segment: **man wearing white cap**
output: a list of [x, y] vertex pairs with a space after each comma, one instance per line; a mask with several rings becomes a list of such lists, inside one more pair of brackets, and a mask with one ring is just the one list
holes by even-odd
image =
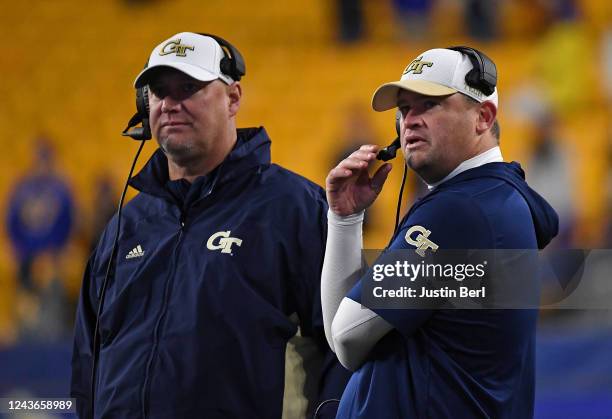
[[[362, 296], [367, 268], [361, 258], [361, 225], [364, 211], [378, 196], [392, 166], [384, 163], [370, 178], [367, 170], [375, 161], [379, 146], [364, 145], [330, 171], [326, 183], [329, 207], [327, 244], [322, 277], [322, 299], [324, 322], [328, 343], [343, 365], [354, 372], [341, 399], [337, 418], [528, 418], [533, 416], [534, 390], [534, 349], [537, 312], [533, 310], [369, 309]], [[400, 80], [382, 85], [373, 95], [372, 106], [377, 112], [398, 108], [400, 127], [400, 144], [406, 163], [429, 186], [429, 193], [410, 208], [390, 242], [388, 250], [406, 249], [421, 256], [443, 249], [542, 249], [557, 233], [557, 216], [553, 209], [524, 182], [524, 174], [518, 163], [504, 163], [499, 146], [498, 105], [495, 64], [482, 53], [467, 47], [428, 50], [414, 58], [405, 69]]]
[[160, 147], [129, 184], [140, 193], [125, 206], [104, 304], [99, 306], [101, 288], [114, 247], [117, 217], [110, 222], [89, 262], [82, 287], [76, 320], [71, 392], [81, 418], [280, 418], [283, 410], [285, 352], [288, 341], [300, 327], [301, 335], [315, 338], [314, 351], [327, 358], [325, 377], [317, 367], [308, 374], [311, 389], [323, 391], [319, 397], [339, 397], [344, 386], [343, 371], [325, 345], [319, 296], [327, 213], [324, 191], [314, 183], [270, 162], [270, 140], [263, 127], [235, 129], [242, 96], [241, 78], [245, 73], [245, 64], [238, 50], [226, 41], [213, 35], [183, 32], [164, 40], [152, 51], [146, 68], [135, 78], [139, 113], [130, 121], [142, 121], [142, 128], [127, 133], [143, 140], [153, 134]]

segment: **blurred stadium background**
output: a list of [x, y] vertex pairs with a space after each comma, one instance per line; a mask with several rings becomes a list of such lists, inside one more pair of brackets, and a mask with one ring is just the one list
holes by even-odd
[[[420, 51], [434, 47], [466, 44], [482, 49], [497, 63], [499, 75], [501, 142], [504, 159], [521, 161], [533, 186], [551, 201], [563, 218], [562, 233], [555, 246], [579, 248], [610, 248], [612, 243], [612, 147], [610, 130], [612, 110], [612, 2], [599, 0], [311, 0], [280, 1], [112, 0], [85, 3], [72, 0], [42, 1], [3, 2], [0, 29], [3, 41], [1, 53], [0, 172], [0, 207], [4, 228], [0, 236], [0, 397], [21, 394], [58, 397], [67, 395], [72, 320], [85, 262], [102, 226], [114, 209], [138, 143], [119, 135], [135, 109], [132, 83], [154, 45], [174, 33], [186, 30], [209, 32], [226, 38], [240, 49], [248, 65], [238, 126], [265, 126], [272, 139], [273, 160], [323, 185], [327, 172], [346, 151], [365, 141], [386, 145], [395, 137], [392, 112], [377, 114], [370, 109], [370, 96], [379, 84], [399, 78], [401, 71]], [[612, 418], [612, 310], [543, 312], [538, 339], [537, 418]], [[366, 246], [383, 248], [391, 232], [402, 169], [399, 158], [383, 194], [368, 215]], [[13, 245], [22, 227], [49, 236], [46, 245]], [[408, 203], [420, 192], [419, 182], [409, 175]], [[157, 145], [152, 140], [145, 148], [137, 167], [141, 167]], [[612, 276], [612, 260], [602, 260], [602, 275]], [[41, 179], [53, 179], [51, 190], [36, 186]], [[601, 295], [612, 309], [612, 286]], [[22, 200], [19, 191], [39, 191]]]

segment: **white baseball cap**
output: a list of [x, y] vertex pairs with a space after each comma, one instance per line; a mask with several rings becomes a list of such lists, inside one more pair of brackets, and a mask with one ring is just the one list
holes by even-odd
[[480, 102], [490, 101], [498, 108], [498, 100], [497, 87], [489, 97], [476, 88], [467, 85], [465, 76], [473, 67], [469, 57], [458, 51], [447, 49], [431, 49], [421, 54], [407, 65], [399, 81], [384, 84], [377, 88], [372, 98], [372, 108], [377, 111], [385, 111], [397, 107], [398, 93], [403, 89], [430, 96], [443, 96], [460, 92]]
[[229, 85], [235, 81], [229, 76], [221, 72], [220, 64], [225, 55], [219, 43], [211, 37], [189, 32], [183, 32], [172, 36], [155, 47], [150, 56], [147, 66], [137, 77], [134, 82], [134, 87], [139, 88], [147, 84], [153, 70], [162, 67], [174, 68], [200, 81], [209, 81], [220, 79]]

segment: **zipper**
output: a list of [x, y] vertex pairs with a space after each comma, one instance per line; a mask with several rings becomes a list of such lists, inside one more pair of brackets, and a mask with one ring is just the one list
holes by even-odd
[[179, 221], [180, 229], [179, 227], [178, 237], [173, 252], [173, 257], [171, 261], [171, 267], [166, 282], [163, 296], [162, 305], [154, 330], [152, 347], [145, 372], [145, 378], [141, 392], [142, 400], [142, 418], [146, 419], [148, 414], [148, 408], [150, 393], [152, 367], [157, 354], [157, 350], [159, 342], [160, 329], [167, 310], [170, 291], [170, 284], [172, 283], [176, 268], [179, 251], [182, 241], [184, 231], [185, 221], [184, 217], [182, 213]]

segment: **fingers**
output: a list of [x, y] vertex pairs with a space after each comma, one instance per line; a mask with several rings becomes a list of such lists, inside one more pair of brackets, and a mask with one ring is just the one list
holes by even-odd
[[350, 157], [354, 156], [360, 158], [368, 160], [366, 161], [371, 161], [375, 159], [378, 151], [380, 147], [376, 145], [363, 145], [357, 150], [353, 153], [352, 153]]
[[368, 170], [370, 165], [376, 161], [376, 153], [380, 147], [373, 145], [364, 145], [350, 155], [331, 170], [326, 180], [326, 193], [329, 206], [336, 214], [347, 215], [356, 213], [371, 205], [380, 191], [391, 168], [391, 164], [386, 164], [377, 170], [374, 177], [370, 178]]
[[363, 146], [354, 152], [348, 157], [339, 163], [338, 167], [349, 170], [363, 169], [368, 167], [371, 162], [375, 161], [376, 157], [376, 153], [375, 150], [379, 147], [375, 146]]
[[376, 154], [380, 146], [372, 145], [363, 145], [361, 147], [339, 163], [336, 167], [329, 172], [326, 182], [328, 185], [343, 180], [368, 169], [369, 165], [376, 160]]
[[384, 184], [393, 166], [389, 163], [386, 163], [380, 167], [375, 173], [372, 178], [371, 183], [372, 188], [378, 193], [381, 191]]
[[368, 167], [369, 162], [366, 158], [358, 157], [353, 157], [352, 155], [341, 161], [338, 165], [338, 167], [346, 169], [360, 169]]
[[331, 185], [338, 181], [349, 177], [353, 174], [352, 170], [347, 169], [338, 167], [336, 167], [330, 171], [327, 177], [326, 181], [327, 185]]
[[346, 159], [354, 159], [367, 161], [371, 161], [375, 159], [377, 151], [378, 151], [379, 147], [375, 145], [363, 145], [357, 150], [350, 154]]

